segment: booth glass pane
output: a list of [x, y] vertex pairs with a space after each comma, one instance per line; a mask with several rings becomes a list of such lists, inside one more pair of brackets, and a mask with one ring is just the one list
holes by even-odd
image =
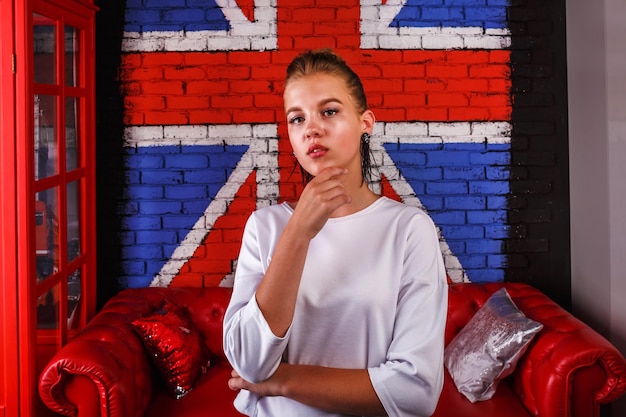
[[78, 321], [79, 304], [81, 303], [81, 270], [80, 268], [69, 275], [68, 279], [68, 291], [67, 302], [68, 324], [68, 328], [74, 328]]
[[65, 107], [66, 115], [66, 124], [65, 128], [66, 136], [66, 170], [69, 171], [78, 168], [79, 164], [78, 139], [78, 107], [79, 99], [75, 97], [70, 98], [66, 98], [66, 103]]
[[34, 83], [56, 84], [56, 28], [53, 20], [39, 14], [33, 13], [34, 67]]
[[65, 84], [68, 86], [77, 86], [79, 81], [77, 78], [79, 74], [77, 70], [78, 63], [79, 41], [78, 35], [79, 31], [70, 26], [65, 26]]
[[79, 207], [80, 209], [79, 181], [75, 181], [67, 184], [67, 245], [68, 263], [80, 255], [80, 222]]
[[59, 270], [59, 250], [58, 197], [58, 187], [57, 187], [37, 193], [35, 201], [35, 250], [37, 273], [37, 281], [41, 281]]
[[55, 96], [38, 94], [34, 96], [34, 136], [35, 180], [45, 178], [59, 173], [57, 129], [56, 127], [57, 119], [57, 99]]
[[58, 322], [59, 306], [60, 285], [58, 284], [37, 298], [37, 328], [42, 329], [54, 329], [58, 328], [59, 320]]

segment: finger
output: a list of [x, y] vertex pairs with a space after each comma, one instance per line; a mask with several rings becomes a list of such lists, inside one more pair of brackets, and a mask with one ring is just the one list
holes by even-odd
[[328, 167], [330, 168], [326, 168], [319, 173], [315, 178], [316, 179], [321, 182], [344, 175], [345, 175], [349, 172], [346, 168], [336, 167]]
[[344, 204], [350, 202], [350, 198], [344, 185], [340, 180], [333, 176], [328, 179], [325, 175], [320, 178], [317, 178], [306, 186], [304, 191], [301, 195], [300, 201], [305, 205], [308, 203], [316, 205], [320, 204], [320, 203], [324, 205], [330, 203], [329, 206], [334, 206]]
[[330, 208], [335, 208], [343, 204], [348, 204], [351, 200], [350, 196], [346, 192], [346, 191], [343, 185], [339, 184], [339, 185], [334, 186], [327, 189], [319, 195], [321, 204], [326, 204]]
[[229, 388], [234, 391], [238, 391], [242, 389], [243, 389], [243, 379], [236, 377], [238, 378], [233, 378], [229, 379], [228, 384]]
[[297, 206], [296, 210], [302, 213], [308, 213], [307, 217], [311, 216], [318, 217], [314, 214], [316, 213], [324, 217], [324, 212], [327, 215], [339, 206], [350, 202], [350, 198], [346, 191], [345, 187], [339, 182], [326, 181], [324, 184], [319, 185], [309, 184], [301, 196]]
[[312, 194], [322, 195], [329, 191], [336, 193], [337, 191], [345, 193], [345, 188], [339, 177], [346, 174], [347, 170], [340, 168], [330, 168], [326, 169], [310, 182], [305, 188]]

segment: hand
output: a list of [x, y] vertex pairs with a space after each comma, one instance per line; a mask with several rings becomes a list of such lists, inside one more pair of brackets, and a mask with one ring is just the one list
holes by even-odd
[[257, 383], [252, 383], [241, 378], [235, 370], [231, 370], [231, 377], [228, 382], [229, 388], [234, 391], [247, 390], [261, 396], [281, 396], [281, 382], [285, 374], [285, 370], [286, 364], [281, 364], [275, 373], [267, 380]]
[[293, 215], [293, 220], [299, 222], [302, 231], [312, 238], [322, 229], [328, 219], [336, 209], [351, 202], [351, 198], [348, 194], [342, 182], [340, 177], [348, 173], [347, 168], [331, 167], [323, 170], [313, 179], [308, 183], [301, 195]]

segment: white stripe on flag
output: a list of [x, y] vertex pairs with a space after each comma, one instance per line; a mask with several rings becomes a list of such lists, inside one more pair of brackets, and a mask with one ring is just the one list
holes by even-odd
[[276, 8], [273, 0], [256, 0], [254, 10], [254, 22], [248, 19], [233, 0], [215, 0], [217, 4], [230, 24], [230, 30], [166, 31], [124, 32], [122, 43], [122, 52], [145, 52], [186, 51], [190, 52], [203, 51], [220, 51], [243, 50], [261, 51], [277, 49], [277, 39]]
[[361, 1], [361, 49], [422, 49], [435, 50], [440, 49], [444, 50], [455, 49], [505, 49], [511, 46], [510, 32], [508, 29], [484, 29], [480, 27], [395, 27], [390, 25], [408, 0], [387, 0], [384, 5], [381, 0]]

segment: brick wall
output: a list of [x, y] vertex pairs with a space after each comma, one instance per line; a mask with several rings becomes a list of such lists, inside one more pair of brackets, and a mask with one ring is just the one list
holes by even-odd
[[505, 250], [508, 258], [508, 266], [505, 272], [505, 280], [528, 282], [542, 289], [565, 307], [570, 307], [570, 253], [569, 178], [567, 116], [567, 103], [565, 27], [565, 1], [546, 2], [538, 0], [513, 1], [508, 11], [508, 24], [512, 34], [511, 52], [513, 104], [510, 179], [511, 190], [508, 200], [510, 234], [506, 240]]
[[[295, 54], [305, 48], [332, 47], [342, 54], [363, 79], [370, 106], [378, 117], [372, 145], [381, 174], [374, 188], [386, 195], [426, 209], [438, 225], [448, 273], [456, 281], [542, 280], [541, 271], [553, 262], [552, 253], [567, 254], [559, 242], [568, 194], [554, 184], [567, 169], [560, 105], [557, 61], [564, 58], [552, 50], [563, 36], [555, 13], [540, 3], [513, 1], [406, 1], [403, 7], [379, 1], [318, 2], [305, 8], [296, 1], [238, 1], [240, 7], [221, 7], [210, 1], [130, 1], [100, 5], [102, 43], [101, 59], [112, 77], [104, 82], [101, 93], [115, 111], [100, 122], [99, 147], [108, 158], [102, 163], [99, 193], [111, 227], [102, 226], [101, 254], [113, 261], [102, 267], [120, 287], [155, 285], [218, 285], [227, 281], [234, 268], [244, 221], [253, 209], [296, 197], [301, 187], [285, 131], [281, 96], [285, 67]], [[109, 164], [116, 172], [107, 176]]]

